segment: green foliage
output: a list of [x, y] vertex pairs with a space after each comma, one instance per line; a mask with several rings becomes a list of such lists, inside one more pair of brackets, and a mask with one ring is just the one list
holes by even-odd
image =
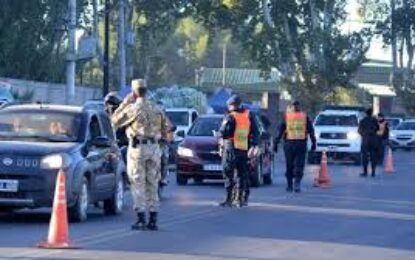
[[192, 5], [192, 11], [195, 17], [208, 28], [228, 28], [232, 30], [233, 39], [241, 43], [243, 48], [264, 72], [269, 72], [271, 68], [277, 68], [282, 74], [285, 86], [293, 97], [303, 102], [310, 109], [315, 111], [323, 104], [327, 96], [338, 86], [349, 87], [354, 73], [364, 60], [364, 56], [369, 46], [370, 34], [368, 30], [348, 34], [344, 34], [339, 28], [346, 20], [345, 5], [346, 1], [338, 0], [302, 0], [260, 1], [256, 0], [232, 1], [232, 5], [227, 4], [220, 1], [201, 1], [193, 0]]
[[[58, 82], [64, 80], [65, 64], [65, 40], [66, 36], [65, 25], [65, 16], [67, 9], [67, 1], [45, 0], [2, 0], [0, 11], [0, 75], [6, 77]], [[78, 4], [81, 11], [86, 0], [81, 0]]]
[[33, 100], [34, 95], [34, 91], [33, 89], [31, 90], [21, 91], [21, 92], [16, 90], [12, 90], [11, 92], [15, 100], [23, 102], [28, 102]]

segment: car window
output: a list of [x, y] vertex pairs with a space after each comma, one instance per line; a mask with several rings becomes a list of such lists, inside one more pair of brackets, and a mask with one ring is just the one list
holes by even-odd
[[214, 136], [213, 131], [218, 131], [222, 122], [223, 118], [219, 117], [205, 117], [201, 118], [199, 117], [194, 123], [189, 131], [188, 135], [191, 136]]
[[42, 110], [22, 110], [16, 111], [2, 110], [0, 113], [0, 138], [5, 139], [28, 139], [36, 141], [49, 142], [74, 142], [79, 140], [79, 132], [81, 119], [81, 115], [78, 113], [71, 113], [58, 111]]
[[403, 122], [399, 124], [396, 129], [399, 130], [415, 130], [415, 122]]
[[102, 125], [103, 132], [105, 136], [106, 136], [112, 140], [114, 140], [114, 132], [110, 121], [108, 117], [108, 116], [101, 114], [100, 117]]
[[187, 111], [166, 111], [166, 114], [172, 123], [177, 126], [187, 126], [189, 122], [189, 115]]
[[96, 115], [93, 115], [91, 118], [89, 126], [89, 139], [92, 140], [102, 135], [98, 119]]
[[354, 115], [324, 115], [322, 114], [318, 116], [318, 117], [315, 124], [317, 126], [356, 126], [358, 125], [358, 121], [356, 116]]

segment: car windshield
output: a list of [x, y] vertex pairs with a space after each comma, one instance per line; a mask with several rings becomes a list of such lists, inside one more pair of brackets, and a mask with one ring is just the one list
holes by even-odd
[[31, 111], [27, 110], [23, 111], [15, 111], [11, 112], [5, 110], [0, 112], [0, 140], [18, 140], [27, 139], [45, 142], [74, 142], [79, 139], [80, 114], [63, 112], [49, 111]]
[[315, 126], [357, 126], [358, 124], [357, 117], [353, 115], [319, 115], [316, 122]]
[[400, 121], [399, 119], [386, 119], [386, 120], [389, 124], [392, 129], [394, 129], [399, 125]]
[[214, 131], [218, 131], [222, 122], [223, 119], [220, 117], [205, 117], [203, 118], [199, 118], [195, 121], [188, 134], [190, 136], [214, 136]]
[[187, 126], [189, 121], [189, 116], [188, 112], [184, 111], [167, 111], [166, 113], [171, 122], [176, 126]]
[[399, 124], [396, 129], [399, 130], [415, 130], [415, 122], [403, 122]]

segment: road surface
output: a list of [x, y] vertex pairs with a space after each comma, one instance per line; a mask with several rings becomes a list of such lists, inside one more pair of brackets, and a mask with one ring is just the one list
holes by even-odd
[[329, 173], [332, 179], [332, 187], [324, 190], [311, 187], [317, 166], [307, 166], [302, 194], [286, 194], [283, 176], [284, 167], [282, 158], [278, 158], [274, 181], [274, 185], [252, 190], [252, 197], [249, 207], [240, 209], [221, 208], [216, 205], [223, 197], [223, 188], [221, 183], [210, 183], [199, 185], [176, 186], [173, 180], [168, 187], [160, 218], [160, 230], [156, 232], [144, 231], [131, 231], [130, 226], [136, 218], [130, 207], [132, 201], [127, 198], [127, 205], [123, 214], [119, 216], [104, 216], [100, 210], [92, 207], [88, 222], [70, 224], [70, 235], [74, 245], [81, 248], [70, 250], [53, 250], [37, 249], [36, 245], [47, 236], [50, 213], [47, 209], [32, 211], [23, 211], [0, 217], [0, 259], [297, 259], [388, 259], [415, 259], [415, 152], [396, 151], [395, 156], [395, 174], [387, 175], [380, 169], [377, 178], [359, 178], [360, 167], [343, 164], [329, 164]]

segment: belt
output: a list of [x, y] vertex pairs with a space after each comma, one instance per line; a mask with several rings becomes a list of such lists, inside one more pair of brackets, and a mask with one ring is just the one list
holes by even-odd
[[131, 141], [133, 147], [140, 145], [156, 144], [160, 144], [162, 142], [153, 138], [133, 138]]

